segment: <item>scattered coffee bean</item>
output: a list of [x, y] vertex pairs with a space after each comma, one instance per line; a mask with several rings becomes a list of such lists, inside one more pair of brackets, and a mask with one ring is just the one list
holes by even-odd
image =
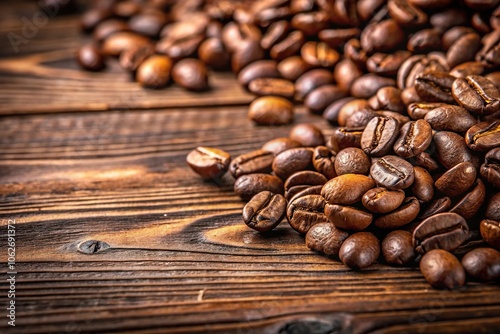
[[248, 118], [250, 119], [259, 125], [283, 125], [291, 123], [294, 117], [293, 104], [289, 101], [281, 97], [273, 96], [264, 96], [256, 99], [249, 105]]
[[137, 69], [136, 75], [136, 79], [139, 83], [145, 87], [152, 88], [160, 88], [168, 84], [170, 80], [171, 71], [172, 67], [172, 63], [169, 57], [162, 55], [152, 55], [141, 63]]
[[278, 194], [274, 194], [268, 191], [263, 191], [254, 196], [243, 208], [243, 220], [249, 227], [260, 232], [266, 232], [275, 228], [282, 221], [285, 216], [286, 210], [286, 201], [282, 195]]
[[196, 91], [203, 91], [208, 89], [209, 87], [207, 72], [206, 66], [200, 61], [196, 59], [191, 59], [187, 58], [180, 61], [173, 66], [172, 73], [173, 80], [180, 86], [186, 89]]
[[440, 178], [436, 180], [435, 185], [436, 189], [437, 189], [444, 194], [450, 197], [458, 196], [462, 194], [470, 188], [475, 181], [477, 173], [475, 167], [472, 163], [468, 162], [463, 162], [456, 165], [452, 168], [445, 172]]
[[325, 144], [324, 136], [319, 128], [311, 124], [298, 124], [292, 128], [289, 135], [290, 139], [294, 140], [301, 144], [301, 146], [306, 147], [313, 147], [320, 146]]
[[453, 289], [461, 287], [465, 284], [465, 272], [463, 267], [459, 260], [454, 255], [447, 251], [442, 249], [433, 249], [423, 256], [420, 262], [420, 270], [428, 283], [434, 287], [440, 289]]
[[285, 180], [293, 174], [300, 171], [313, 169], [312, 161], [313, 153], [313, 149], [309, 148], [293, 148], [282, 152], [276, 156], [273, 162], [272, 167], [274, 174], [283, 180]]
[[248, 86], [248, 90], [252, 93], [258, 96], [267, 96], [271, 95], [273, 96], [282, 97], [290, 100], [294, 99], [295, 91], [294, 83], [290, 81], [284, 79], [272, 78], [256, 78], [251, 81]]
[[344, 241], [340, 249], [339, 254], [340, 260], [348, 267], [356, 269], [363, 269], [368, 267], [376, 262], [380, 254], [380, 242], [372, 233], [366, 232], [359, 232], [351, 235]]
[[187, 154], [187, 162], [190, 167], [204, 179], [216, 179], [222, 177], [228, 169], [231, 158], [228, 153], [219, 149], [207, 147], [199, 147]]
[[98, 71], [102, 70], [105, 66], [104, 57], [99, 49], [95, 45], [91, 44], [82, 45], [78, 51], [77, 59], [81, 67], [87, 70], [92, 71]]
[[280, 137], [271, 140], [265, 143], [262, 147], [263, 150], [271, 152], [275, 155], [277, 155], [282, 152], [289, 149], [293, 148], [297, 148], [301, 146], [302, 145], [298, 142], [289, 138], [285, 137]]
[[259, 193], [263, 191], [268, 191], [275, 194], [283, 194], [284, 190], [283, 187], [283, 183], [280, 178], [273, 175], [260, 173], [255, 173], [241, 176], [235, 181], [234, 188], [234, 192], [238, 195], [244, 200], [250, 200], [254, 196]]
[[286, 180], [284, 185], [285, 193], [285, 199], [289, 200], [298, 193], [310, 187], [320, 185], [324, 185], [327, 181], [324, 175], [317, 172], [311, 171], [300, 171], [293, 174]]
[[382, 254], [386, 263], [390, 265], [401, 266], [407, 265], [413, 262], [417, 255], [414, 250], [412, 243], [412, 235], [410, 232], [402, 230], [395, 230], [386, 235], [382, 241], [381, 246]]
[[500, 280], [500, 252], [491, 248], [477, 248], [468, 252], [462, 259], [462, 264], [467, 274], [480, 281], [489, 282]]
[[235, 179], [243, 175], [257, 173], [266, 173], [272, 171], [272, 163], [274, 159], [274, 154], [271, 152], [262, 149], [243, 154], [233, 159], [228, 169]]
[[379, 228], [388, 229], [393, 229], [400, 228], [408, 224], [414, 220], [418, 216], [420, 209], [420, 205], [418, 200], [415, 196], [406, 198], [401, 206], [395, 210], [382, 216], [381, 216], [374, 220], [374, 225]]

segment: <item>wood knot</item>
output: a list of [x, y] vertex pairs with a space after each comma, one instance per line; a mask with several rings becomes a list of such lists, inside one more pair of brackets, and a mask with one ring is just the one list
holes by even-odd
[[301, 334], [305, 333], [312, 334], [329, 334], [340, 333], [344, 331], [343, 321], [340, 319], [334, 319], [328, 320], [324, 319], [306, 319], [302, 320], [298, 320], [286, 323], [283, 327], [281, 327], [278, 333], [281, 334]]
[[94, 240], [88, 240], [79, 244], [78, 248], [77, 248], [79, 252], [86, 254], [95, 254], [107, 250], [111, 246], [107, 243], [102, 241]]

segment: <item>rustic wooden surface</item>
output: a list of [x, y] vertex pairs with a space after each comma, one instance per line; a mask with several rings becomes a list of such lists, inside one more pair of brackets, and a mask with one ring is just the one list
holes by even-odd
[[[420, 333], [498, 333], [500, 326], [500, 290], [498, 286], [473, 283], [458, 291], [436, 291], [428, 286], [416, 268], [402, 269], [376, 265], [364, 272], [353, 272], [337, 262], [312, 253], [304, 246], [303, 239], [283, 223], [273, 234], [262, 236], [246, 228], [239, 215], [243, 204], [232, 192], [232, 180], [228, 176], [218, 184], [202, 182], [185, 165], [185, 154], [198, 145], [218, 146], [234, 155], [259, 147], [268, 139], [287, 134], [289, 127], [272, 128], [256, 127], [246, 120], [246, 104], [251, 98], [238, 87], [230, 74], [213, 75], [214, 91], [204, 94], [189, 94], [175, 87], [157, 91], [146, 91], [126, 79], [127, 75], [113, 65], [106, 73], [92, 74], [79, 71], [72, 57], [81, 40], [74, 17], [54, 18], [15, 54], [5, 35], [12, 31], [20, 33], [23, 15], [33, 15], [31, 3], [2, 1], [0, 5], [0, 134], [0, 240], [2, 272], [6, 272], [6, 223], [9, 218], [16, 220], [17, 278], [16, 297], [17, 315], [16, 328], [8, 327], [5, 315], [1, 314], [0, 333]], [[321, 119], [298, 112], [297, 121], [314, 122], [327, 131], [332, 131]], [[0, 299], [6, 301], [7, 282], [2, 278]]]

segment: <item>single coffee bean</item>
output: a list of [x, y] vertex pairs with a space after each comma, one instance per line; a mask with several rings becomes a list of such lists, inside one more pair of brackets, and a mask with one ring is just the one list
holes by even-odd
[[390, 86], [396, 86], [395, 79], [383, 77], [370, 73], [361, 76], [354, 81], [351, 86], [350, 91], [352, 96], [360, 98], [368, 98], [376, 94], [379, 89], [383, 87]]
[[481, 75], [485, 72], [485, 67], [482, 63], [474, 61], [469, 61], [471, 62], [466, 62], [456, 66], [451, 70], [449, 74], [457, 78], [464, 78], [470, 75]]
[[432, 200], [434, 196], [434, 182], [432, 177], [429, 172], [425, 169], [416, 165], [414, 168], [415, 176], [414, 182], [411, 188], [413, 195], [418, 198], [419, 201], [424, 202], [428, 202]]
[[260, 43], [261, 47], [265, 50], [269, 50], [275, 45], [284, 39], [289, 31], [290, 25], [286, 20], [281, 20], [283, 21], [278, 21], [271, 24], [268, 28], [266, 32], [262, 37]]
[[374, 163], [372, 165], [370, 169], [370, 174], [373, 179], [379, 186], [384, 187], [390, 190], [405, 189], [411, 186], [414, 181], [414, 168], [410, 163], [403, 159], [396, 156], [387, 155], [379, 159]]
[[264, 58], [264, 52], [260, 46], [259, 42], [252, 40], [245, 40], [236, 50], [232, 55], [231, 62], [231, 68], [233, 72], [237, 74], [246, 66], [253, 62]]
[[275, 155], [277, 155], [282, 152], [289, 149], [293, 148], [297, 148], [301, 146], [302, 145], [298, 142], [287, 137], [280, 137], [273, 139], [265, 143], [262, 147], [263, 150], [271, 152]]
[[322, 185], [318, 185], [316, 186], [312, 186], [304, 189], [298, 192], [293, 196], [290, 198], [289, 202], [291, 202], [295, 200], [296, 198], [303, 197], [309, 195], [320, 195], [321, 193]]
[[367, 109], [363, 109], [361, 110], [355, 111], [353, 114], [348, 117], [345, 123], [346, 128], [353, 128], [366, 127], [366, 126], [373, 118], [377, 117], [377, 112]]
[[481, 115], [490, 115], [500, 110], [500, 90], [490, 81], [482, 76], [473, 75], [461, 78], [456, 79], [452, 86], [452, 94], [456, 101], [463, 107], [469, 111]]
[[331, 11], [332, 20], [340, 25], [345, 26], [357, 26], [360, 24], [356, 7], [356, 4], [352, 1], [346, 0], [342, 0], [333, 4], [333, 8], [328, 8], [328, 2], [325, 3], [323, 9], [327, 11]]
[[306, 62], [312, 66], [317, 67], [332, 67], [338, 62], [340, 57], [339, 53], [335, 50], [329, 47], [326, 43], [310, 41], [304, 44], [301, 49], [301, 56]]
[[248, 90], [252, 93], [258, 96], [266, 96], [270, 95], [277, 96], [285, 98], [292, 100], [295, 94], [295, 88], [294, 83], [290, 81], [285, 79], [271, 78], [256, 78], [250, 82], [248, 86]]
[[290, 11], [288, 6], [280, 6], [282, 7], [274, 6], [268, 6], [264, 5], [264, 8], [261, 8], [261, 10], [254, 11], [254, 15], [255, 21], [259, 26], [263, 27], [267, 27], [273, 22], [281, 20], [290, 15]]
[[231, 157], [227, 152], [219, 149], [207, 147], [199, 147], [187, 154], [187, 163], [191, 168], [195, 172], [205, 179], [217, 179], [223, 176], [228, 169], [230, 163]]
[[389, 54], [381, 53], [376, 53], [369, 57], [366, 62], [366, 66], [369, 72], [385, 76], [395, 76], [403, 62], [411, 56], [411, 52], [399, 50]]
[[322, 174], [329, 180], [337, 176], [337, 174], [334, 167], [334, 163], [336, 159], [334, 154], [328, 147], [324, 146], [318, 146], [314, 149], [312, 161], [315, 170]]
[[364, 151], [358, 148], [350, 147], [339, 151], [336, 156], [334, 166], [335, 170], [334, 171], [336, 175], [353, 174], [359, 174], [368, 175], [371, 164], [370, 158], [366, 155]]
[[243, 175], [255, 173], [267, 173], [272, 171], [272, 163], [274, 159], [274, 153], [260, 149], [258, 150], [252, 151], [241, 155], [233, 159], [228, 169], [235, 179]]
[[348, 238], [349, 234], [347, 232], [337, 229], [333, 224], [329, 223], [322, 223], [316, 224], [310, 228], [306, 235], [306, 245], [309, 249], [323, 253], [330, 256], [338, 256], [342, 243]]
[[412, 243], [412, 235], [410, 232], [402, 230], [395, 230], [386, 235], [381, 244], [382, 254], [386, 263], [390, 265], [397, 266], [402, 266], [407, 265], [413, 262], [417, 255], [414, 250]]
[[313, 10], [315, 4], [314, 0], [294, 0], [290, 1], [290, 9], [291, 13], [296, 14], [296, 13], [307, 12]]
[[326, 12], [322, 11], [314, 11], [316, 12], [298, 13], [292, 17], [291, 22], [292, 27], [301, 31], [308, 36], [315, 36], [322, 30], [328, 27], [329, 16]]
[[475, 60], [481, 62], [489, 67], [498, 67], [500, 64], [500, 29], [495, 29], [490, 33], [484, 36], [482, 40], [483, 47], [477, 54]]
[[192, 59], [188, 58], [180, 61], [175, 64], [172, 69], [172, 76], [174, 81], [180, 86], [188, 90], [197, 91], [203, 91], [209, 88], [208, 76], [206, 67], [204, 63], [196, 59]]
[[489, 200], [485, 212], [485, 218], [488, 219], [493, 220], [500, 221], [500, 193], [495, 193]]
[[313, 169], [312, 162], [313, 153], [313, 149], [309, 148], [293, 148], [282, 152], [275, 157], [272, 167], [274, 174], [283, 180], [285, 180], [293, 174], [299, 171], [308, 170]]
[[361, 148], [361, 137], [363, 132], [363, 128], [344, 128], [340, 127], [335, 129], [330, 139], [330, 143], [331, 147], [335, 152], [339, 152], [339, 151], [349, 147], [354, 147]]
[[165, 38], [161, 39], [156, 45], [155, 49], [157, 53], [163, 54], [169, 56], [172, 60], [177, 61], [186, 58], [195, 56], [196, 52], [204, 39], [204, 34], [199, 34], [195, 35], [188, 36], [182, 39], [176, 39], [169, 35]]
[[362, 210], [355, 207], [352, 207], [334, 204], [328, 204], [328, 202], [325, 206], [325, 214], [329, 221], [334, 224], [338, 228], [348, 230], [356, 231], [360, 231], [366, 229], [371, 223], [373, 219], [373, 215], [370, 213]]
[[380, 242], [371, 232], [359, 232], [351, 235], [344, 241], [340, 249], [339, 254], [340, 260], [347, 266], [354, 269], [363, 269], [368, 267], [376, 262], [380, 254]]
[[390, 152], [398, 136], [399, 122], [395, 119], [391, 117], [374, 117], [367, 125], [363, 132], [361, 139], [361, 147], [365, 153], [371, 156], [383, 156]]
[[221, 70], [226, 69], [230, 60], [230, 54], [225, 48], [220, 38], [216, 37], [212, 37], [207, 39], [199, 45], [198, 53], [200, 60], [204, 62], [208, 66], [214, 69]]
[[454, 99], [451, 93], [451, 89], [455, 78], [447, 73], [443, 72], [426, 72], [418, 75], [415, 80], [415, 88], [419, 96], [424, 100], [428, 102], [436, 102], [455, 103]]
[[320, 195], [307, 195], [302, 197], [297, 198], [290, 202], [287, 208], [287, 218], [289, 223], [293, 229], [302, 234], [306, 234], [310, 229], [313, 226], [320, 223], [329, 223], [324, 213], [325, 201]]
[[396, 140], [393, 147], [395, 153], [404, 158], [410, 158], [418, 155], [426, 150], [432, 142], [432, 129], [430, 124], [425, 120], [420, 119], [418, 120], [405, 123], [399, 132], [399, 135]]
[[318, 38], [332, 48], [338, 48], [345, 44], [345, 43], [351, 39], [359, 37], [361, 33], [361, 30], [357, 28], [351, 28], [339, 29], [325, 29], [321, 30], [318, 34]]
[[398, 71], [397, 76], [397, 87], [401, 89], [412, 87], [414, 86], [416, 77], [420, 74], [431, 71], [447, 72], [450, 69], [443, 55], [437, 54], [430, 54], [426, 56], [422, 55], [415, 55], [408, 58], [401, 66]]
[[354, 81], [363, 75], [363, 73], [353, 61], [347, 58], [342, 60], [335, 66], [333, 74], [334, 79], [337, 84], [343, 91], [348, 92], [350, 89]]
[[128, 24], [131, 30], [139, 34], [154, 38], [158, 37], [162, 29], [168, 21], [168, 17], [160, 10], [152, 10], [150, 11], [144, 11], [133, 16], [128, 20]]
[[423, 101], [421, 99], [418, 95], [414, 86], [406, 88], [405, 87], [402, 91], [401, 95], [401, 99], [403, 102], [407, 107], [410, 105], [414, 103], [419, 103]]
[[424, 220], [417, 226], [413, 232], [413, 244], [416, 251], [422, 254], [437, 248], [452, 251], [459, 247], [467, 238], [469, 234], [469, 228], [464, 218], [455, 213], [438, 213]]
[[389, 190], [385, 188], [378, 187], [369, 190], [364, 194], [362, 198], [362, 202], [363, 206], [369, 210], [374, 213], [385, 213], [390, 212], [397, 209], [403, 202], [405, 198], [405, 193], [401, 190]]
[[[445, 31], [455, 26], [462, 26], [467, 24], [469, 19], [467, 12], [462, 9], [453, 6], [447, 9], [444, 9], [435, 13], [430, 16], [429, 20], [432, 26], [437, 29], [441, 31]], [[447, 1], [448, 5], [453, 0]]]
[[443, 197], [435, 200], [429, 203], [425, 209], [421, 211], [420, 215], [418, 217], [419, 220], [424, 220], [436, 214], [444, 212], [447, 212], [451, 206], [451, 201], [449, 197]]
[[367, 25], [361, 34], [361, 45], [366, 52], [370, 53], [380, 51], [390, 51], [398, 47], [402, 42], [404, 38], [404, 32], [395, 20], [390, 19], [384, 21], [371, 23]]
[[101, 42], [113, 34], [117, 32], [126, 31], [130, 31], [129, 25], [125, 22], [121, 20], [117, 19], [108, 19], [98, 24], [95, 29], [93, 33], [93, 39], [97, 41], [97, 42]]
[[344, 174], [329, 180], [323, 187], [321, 194], [329, 204], [342, 204], [346, 205], [353, 204], [360, 201], [365, 193], [370, 189], [375, 187], [375, 182], [367, 176], [359, 174]]
[[[249, 41], [259, 41], [261, 38], [261, 32], [259, 28], [253, 24], [249, 23], [238, 23], [234, 21], [226, 24], [222, 30], [221, 35], [222, 40], [227, 50], [232, 53], [236, 51], [244, 42]], [[192, 34], [199, 34], [205, 27], [198, 26], [196, 23], [196, 28], [194, 27], [190, 29], [193, 30]]]
[[426, 114], [432, 110], [442, 106], [446, 106], [448, 104], [440, 103], [431, 103], [420, 102], [416, 103], [411, 103], [407, 108], [407, 112], [410, 117], [415, 120], [424, 119]]
[[249, 83], [254, 80], [258, 78], [279, 78], [280, 74], [277, 69], [277, 65], [276, 61], [272, 60], [260, 60], [252, 63], [243, 68], [238, 75], [238, 82], [243, 86], [248, 87]]
[[435, 288], [442, 289], [446, 288], [449, 289], [453, 289], [461, 287], [465, 284], [465, 272], [463, 267], [459, 260], [454, 255], [447, 251], [442, 249], [434, 249], [424, 255], [420, 262], [420, 270], [427, 282]]
[[480, 224], [480, 232], [482, 237], [489, 245], [497, 250], [500, 250], [500, 222], [498, 221], [487, 219], [483, 219]]
[[129, 18], [134, 15], [140, 12], [141, 10], [141, 6], [137, 3], [131, 1], [127, 1], [125, 2], [115, 3], [113, 7], [113, 10], [116, 16], [123, 18]]
[[477, 172], [475, 166], [470, 162], [463, 162], [456, 165], [452, 168], [445, 172], [440, 178], [435, 181], [435, 186], [439, 191], [448, 196], [451, 197], [457, 196], [462, 194], [468, 189], [472, 186], [476, 179]]
[[[114, 13], [111, 9], [107, 8], [93, 8], [86, 11], [82, 16], [80, 22], [81, 27], [84, 31], [89, 32], [93, 31], [100, 23], [112, 17]], [[59, 8], [60, 4], [58, 2], [57, 7]]]
[[340, 109], [337, 116], [337, 124], [343, 127], [347, 125], [347, 121], [354, 113], [358, 111], [367, 109], [370, 110], [370, 107], [368, 101], [364, 99], [354, 99], [344, 104]]
[[292, 56], [287, 58], [286, 58], [279, 62], [277, 68], [282, 77], [285, 79], [293, 81], [297, 80], [301, 75], [305, 73], [313, 67], [304, 61], [301, 56]]
[[478, 280], [485, 282], [490, 282], [500, 280], [500, 252], [492, 248], [477, 248], [468, 252], [462, 259], [462, 264], [467, 274]]
[[500, 148], [494, 148], [487, 153], [485, 157], [485, 162], [481, 165], [480, 170], [481, 177], [488, 183], [497, 188], [500, 188]]
[[308, 93], [304, 101], [304, 104], [308, 109], [311, 113], [320, 114], [332, 103], [344, 97], [345, 97], [346, 93], [336, 85], [324, 85], [315, 89]]
[[284, 185], [285, 193], [285, 197], [288, 201], [295, 195], [299, 192], [303, 190], [312, 186], [320, 185], [324, 185], [328, 181], [324, 175], [320, 173], [312, 171], [300, 171], [291, 175], [286, 181]]
[[287, 203], [284, 197], [279, 194], [274, 194], [268, 191], [263, 191], [254, 196], [243, 208], [243, 220], [248, 227], [260, 232], [266, 232], [271, 230], [278, 226], [285, 216]]
[[482, 122], [475, 125], [469, 128], [465, 136], [465, 140], [469, 148], [470, 148], [474, 151], [487, 151], [500, 146], [500, 121], [496, 121], [492, 122]]
[[441, 49], [441, 31], [435, 28], [425, 29], [418, 31], [409, 38], [407, 44], [407, 49], [414, 53], [422, 53], [426, 52], [437, 51]]
[[399, 124], [404, 124], [411, 121], [411, 119], [407, 116], [405, 116], [397, 112], [390, 111], [386, 110], [379, 110], [374, 113], [378, 116], [383, 117], [387, 117], [394, 118], [398, 123]]
[[377, 108], [372, 108], [375, 110], [387, 110], [396, 112], [400, 113], [404, 113], [406, 111], [406, 107], [401, 99], [401, 90], [395, 87], [388, 86], [387, 87], [383, 87], [378, 90], [375, 96], [377, 101]]
[[469, 33], [457, 39], [449, 48], [446, 54], [446, 58], [449, 66], [451, 68], [468, 61], [474, 60], [476, 53], [480, 50], [481, 46], [481, 39], [479, 35], [475, 33]]
[[401, 206], [395, 210], [391, 212], [379, 217], [374, 220], [374, 225], [379, 228], [388, 229], [396, 229], [408, 224], [414, 220], [418, 216], [420, 209], [420, 205], [418, 200], [415, 196], [406, 198]]
[[424, 151], [418, 155], [412, 158], [412, 162], [415, 166], [419, 166], [429, 171], [434, 171], [440, 168], [440, 167], [436, 161], [432, 158], [430, 154]]
[[270, 53], [271, 58], [280, 61], [286, 58], [294, 55], [299, 52], [302, 46], [305, 42], [304, 34], [300, 31], [293, 31], [285, 38], [280, 42], [276, 44], [271, 48]]
[[451, 28], [443, 33], [442, 41], [443, 47], [443, 49], [446, 51], [460, 38], [470, 33], [475, 33], [475, 30], [469, 27], [461, 26], [457, 26]]
[[359, 0], [356, 4], [357, 12], [361, 20], [366, 22], [373, 18], [374, 15], [380, 11], [383, 6], [385, 6], [387, 1], [383, 0]]
[[478, 178], [472, 187], [472, 190], [465, 195], [453, 208], [451, 208], [449, 212], [457, 213], [466, 219], [472, 218], [478, 211], [484, 202], [486, 195], [486, 190], [483, 182]]
[[319, 87], [325, 85], [333, 83], [333, 78], [332, 73], [325, 69], [315, 69], [305, 73], [298, 78], [295, 83], [296, 97], [297, 101], [302, 101], [310, 92]]
[[244, 175], [236, 179], [234, 186], [234, 192], [238, 195], [244, 200], [250, 200], [254, 196], [259, 193], [263, 191], [268, 191], [274, 194], [283, 194], [284, 191], [283, 186], [283, 182], [277, 177], [273, 175], [260, 173]]
[[153, 45], [145, 45], [143, 46], [135, 47], [125, 50], [120, 54], [119, 61], [121, 67], [128, 71], [132, 72], [136, 72], [140, 65], [148, 58], [154, 55], [155, 51]]
[[412, 5], [409, 1], [405, 0], [389, 0], [387, 4], [387, 8], [391, 17], [399, 24], [403, 26], [412, 27], [424, 25], [428, 21], [428, 17], [424, 12], [417, 7]]
[[150, 40], [145, 37], [132, 32], [128, 32], [122, 31], [123, 32], [118, 32], [110, 36], [103, 41], [102, 47], [102, 51], [103, 55], [117, 57], [124, 51], [134, 47], [138, 47], [150, 45]]
[[425, 115], [424, 119], [431, 125], [434, 130], [440, 130], [451, 131], [461, 133], [465, 132], [477, 122], [475, 117], [471, 115], [468, 111], [463, 108], [459, 106], [453, 105], [443, 105], [445, 106], [438, 107], [430, 111]]
[[457, 134], [453, 132], [444, 131], [440, 131], [434, 134], [433, 139], [436, 149], [436, 154], [438, 159], [445, 168], [450, 169], [456, 165], [462, 162], [468, 161], [469, 162], [474, 162], [474, 159], [472, 153], [467, 146], [465, 142], [464, 137]]
[[324, 145], [325, 141], [322, 133], [320, 129], [314, 125], [310, 124], [298, 124], [293, 127], [290, 131], [289, 135], [290, 139], [294, 140], [301, 144], [301, 146], [306, 147], [314, 147]]
[[145, 87], [152, 88], [159, 88], [163, 87], [169, 83], [171, 74], [172, 66], [172, 62], [169, 57], [162, 55], [152, 55], [141, 63], [137, 69], [136, 75], [136, 79], [139, 83]]
[[85, 44], [78, 50], [77, 59], [80, 66], [85, 69], [91, 71], [98, 71], [102, 70], [105, 66], [104, 57], [99, 49], [93, 44]]
[[344, 56], [352, 61], [358, 66], [363, 69], [366, 65], [367, 57], [368, 59], [367, 53], [361, 46], [361, 44], [359, 40], [355, 38], [353, 38], [345, 43], [344, 48]]
[[281, 97], [273, 96], [264, 96], [256, 99], [249, 105], [248, 118], [250, 119], [259, 125], [283, 125], [291, 123], [294, 117], [293, 104], [289, 101]]

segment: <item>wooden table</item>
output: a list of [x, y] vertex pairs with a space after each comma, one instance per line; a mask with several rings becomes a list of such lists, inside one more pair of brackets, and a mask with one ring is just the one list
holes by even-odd
[[[7, 37], [10, 32], [22, 36], [23, 16], [31, 21], [36, 10], [31, 1], [1, 1], [0, 13], [0, 175], [1, 257], [2, 273], [7, 272], [7, 221], [15, 221], [16, 264], [16, 328], [8, 326], [6, 314], [8, 284], [2, 279], [1, 333], [363, 333], [500, 332], [500, 290], [499, 286], [473, 283], [458, 291], [438, 291], [430, 288], [416, 268], [406, 269], [376, 265], [363, 272], [354, 272], [337, 262], [313, 253], [306, 248], [302, 238], [284, 222], [272, 235], [262, 236], [246, 227], [241, 218], [242, 203], [232, 191], [232, 180], [229, 176], [219, 184], [203, 182], [185, 166], [185, 155], [198, 144], [219, 147], [235, 155], [260, 147], [268, 139], [286, 135], [291, 127], [255, 127], [246, 118], [247, 104], [252, 98], [241, 90], [230, 73], [212, 75], [213, 91], [201, 94], [190, 94], [176, 87], [155, 91], [141, 89], [114, 63], [103, 73], [80, 72], [74, 61], [74, 53], [82, 41], [75, 16], [51, 18], [47, 24], [40, 24], [15, 53]], [[330, 128], [324, 121], [299, 110], [296, 122], [312, 122], [329, 132]]]

